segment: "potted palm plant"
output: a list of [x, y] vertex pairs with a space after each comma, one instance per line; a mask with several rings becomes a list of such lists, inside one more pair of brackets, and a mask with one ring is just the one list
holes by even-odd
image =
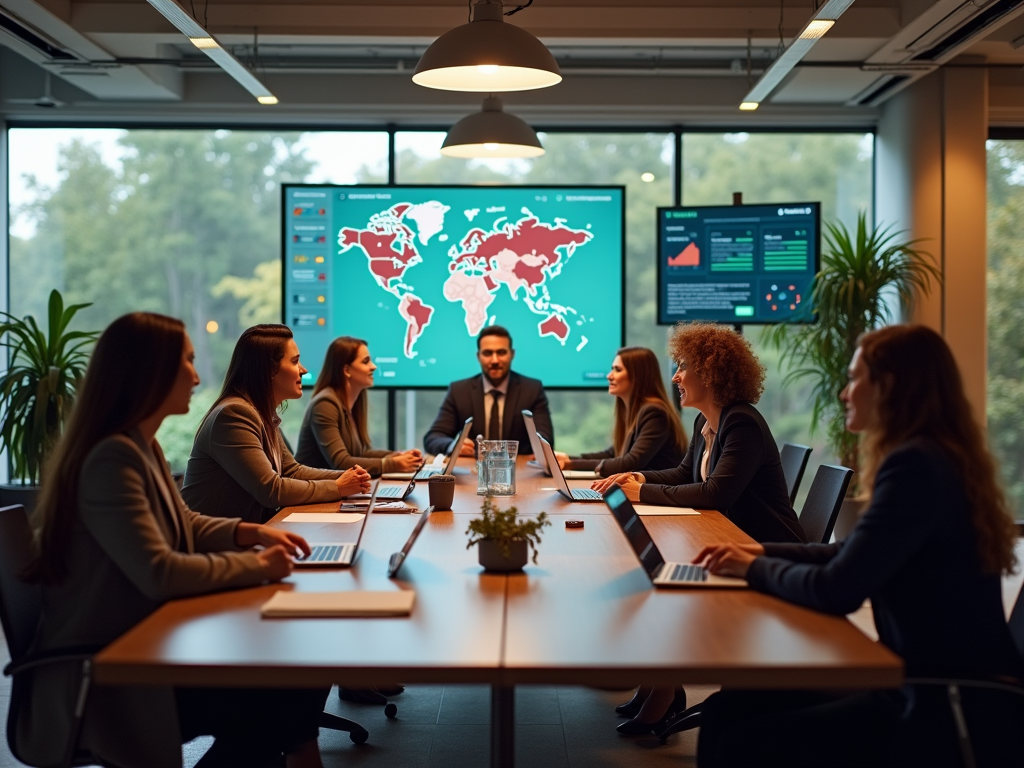
[[515, 505], [504, 511], [496, 507], [490, 497], [485, 497], [481, 509], [482, 517], [470, 521], [466, 533], [471, 535], [466, 549], [478, 544], [478, 561], [486, 570], [504, 572], [521, 570], [528, 561], [529, 550], [533, 550], [533, 562], [537, 564], [537, 552], [536, 545], [541, 543], [540, 531], [550, 524], [546, 512], [542, 512], [533, 520], [518, 520]]
[[[853, 235], [842, 222], [826, 223], [821, 267], [814, 279], [809, 310], [817, 314], [817, 322], [809, 325], [778, 324], [765, 328], [766, 340], [780, 351], [783, 365], [788, 370], [784, 383], [805, 379], [811, 381], [813, 396], [812, 430], [823, 424], [828, 442], [843, 465], [855, 470], [860, 467], [858, 437], [845, 429], [844, 409], [837, 395], [847, 382], [847, 369], [861, 335], [868, 330], [893, 322], [898, 308], [910, 313], [919, 294], [929, 294], [932, 279], [941, 284], [942, 277], [931, 254], [918, 248], [921, 239], [903, 241], [892, 226], [868, 228], [865, 214], [860, 212]], [[855, 494], [856, 475], [850, 493]]]
[[98, 333], [67, 330], [75, 315], [90, 304], [65, 306], [61, 294], [53, 289], [48, 301], [48, 327], [45, 334], [32, 315], [20, 319], [0, 312], [0, 345], [10, 350], [7, 370], [0, 377], [0, 448], [8, 453], [13, 483], [0, 487], [0, 505], [20, 503], [31, 509], [48, 457], [60, 437], [74, 402], [76, 390], [88, 363], [87, 347], [95, 341]]

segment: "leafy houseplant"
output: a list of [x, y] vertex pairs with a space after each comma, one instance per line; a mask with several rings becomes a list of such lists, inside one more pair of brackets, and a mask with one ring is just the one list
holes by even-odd
[[32, 315], [20, 319], [0, 312], [0, 344], [9, 350], [9, 368], [0, 378], [0, 447], [7, 451], [11, 462], [12, 476], [26, 485], [38, 485], [48, 456], [61, 436], [75, 399], [76, 390], [88, 363], [86, 348], [97, 339], [97, 332], [67, 331], [77, 311], [91, 305], [82, 304], [65, 307], [61, 294], [54, 289], [49, 296], [47, 333], [42, 332]]
[[541, 512], [535, 520], [517, 520], [517, 510], [515, 505], [504, 511], [497, 508], [489, 496], [484, 499], [481, 509], [482, 517], [470, 521], [466, 533], [470, 535], [466, 549], [480, 543], [479, 557], [481, 565], [490, 570], [519, 570], [527, 563], [528, 548], [533, 551], [532, 562], [537, 563], [537, 552], [536, 545], [541, 543], [540, 531], [550, 524], [546, 512]]
[[858, 215], [856, 233], [852, 235], [842, 223], [827, 223], [820, 270], [814, 278], [810, 306], [817, 315], [817, 323], [801, 326], [778, 324], [765, 329], [767, 341], [782, 352], [782, 361], [788, 372], [784, 383], [808, 378], [813, 384], [812, 429], [824, 422], [827, 440], [843, 465], [855, 470], [859, 468], [858, 437], [846, 431], [844, 409], [837, 395], [847, 382], [847, 369], [862, 333], [893, 321], [893, 297], [909, 312], [919, 293], [929, 294], [931, 280], [941, 284], [942, 277], [931, 254], [916, 247], [922, 240], [900, 241], [891, 226], [869, 229], [863, 212]]

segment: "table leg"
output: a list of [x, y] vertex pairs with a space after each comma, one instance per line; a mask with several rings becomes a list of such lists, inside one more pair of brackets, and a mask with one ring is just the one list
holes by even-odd
[[491, 685], [491, 731], [490, 735], [491, 751], [490, 768], [514, 768], [515, 762], [514, 749], [515, 733], [514, 722], [515, 710], [513, 686]]

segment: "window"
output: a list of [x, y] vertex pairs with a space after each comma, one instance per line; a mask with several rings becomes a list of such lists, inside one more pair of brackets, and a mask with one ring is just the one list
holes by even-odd
[[1024, 318], [1024, 185], [1024, 141], [988, 141], [988, 246], [987, 291], [988, 359], [987, 413], [989, 442], [1001, 467], [1004, 485], [1019, 518], [1024, 516], [1024, 341], [1020, 333]]

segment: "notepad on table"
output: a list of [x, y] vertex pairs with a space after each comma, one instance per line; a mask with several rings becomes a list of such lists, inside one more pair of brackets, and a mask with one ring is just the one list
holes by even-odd
[[670, 506], [650, 505], [634, 504], [633, 506], [638, 515], [643, 516], [693, 516], [700, 515], [700, 512], [692, 508]]
[[[378, 501], [374, 505], [374, 513], [387, 512], [408, 512], [414, 509], [402, 501]], [[368, 505], [368, 501], [361, 502], [357, 500], [356, 502], [348, 503], [347, 502], [342, 505], [342, 509], [347, 512], [351, 510], [365, 510]]]
[[299, 618], [308, 617], [317, 618], [336, 617], [349, 618], [406, 616], [410, 614], [415, 600], [415, 591], [409, 590], [393, 591], [353, 591], [316, 593], [306, 592], [278, 591], [261, 607], [261, 615], [265, 618]]
[[353, 523], [361, 521], [365, 515], [361, 513], [349, 512], [341, 513], [336, 510], [332, 512], [307, 512], [307, 511], [292, 513], [285, 517], [283, 522], [296, 523]]

